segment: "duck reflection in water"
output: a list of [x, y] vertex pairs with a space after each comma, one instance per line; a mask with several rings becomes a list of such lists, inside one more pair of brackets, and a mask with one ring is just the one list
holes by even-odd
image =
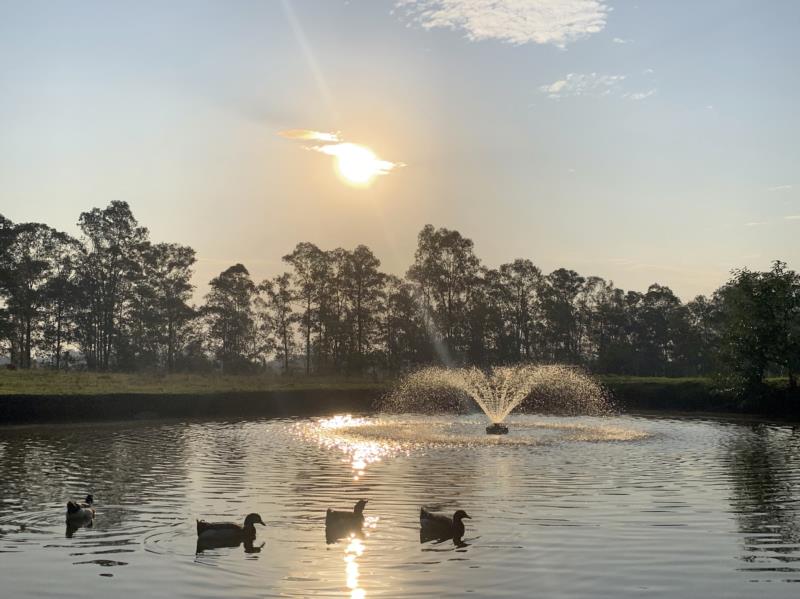
[[196, 554], [200, 554], [204, 552], [222, 548], [235, 548], [243, 544], [245, 553], [250, 554], [260, 553], [266, 543], [264, 541], [259, 545], [255, 545], [253, 539], [242, 539], [238, 541], [230, 540], [219, 540], [205, 539], [198, 538], [196, 546]]
[[353, 511], [343, 511], [328, 509], [326, 513], [325, 530], [327, 544], [332, 544], [342, 539], [353, 536], [360, 538], [364, 538], [363, 531], [364, 518], [363, 511], [368, 501], [364, 499], [360, 499], [355, 505]]
[[66, 538], [72, 538], [76, 531], [82, 528], [93, 528], [93, 520], [79, 521], [72, 521], [68, 520], [66, 524], [66, 530], [65, 534]]
[[465, 527], [462, 519], [472, 519], [465, 511], [460, 509], [455, 512], [452, 517], [444, 513], [436, 512], [429, 510], [428, 508], [422, 507], [420, 511], [420, 543], [423, 544], [427, 542], [434, 541], [440, 543], [452, 540], [455, 545], [460, 548], [470, 546], [462, 540], [465, 533]]

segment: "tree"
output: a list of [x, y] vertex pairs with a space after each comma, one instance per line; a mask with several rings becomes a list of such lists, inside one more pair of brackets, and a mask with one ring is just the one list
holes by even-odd
[[62, 359], [65, 349], [75, 341], [75, 327], [73, 317], [76, 307], [77, 287], [76, 276], [81, 247], [77, 240], [68, 237], [53, 256], [54, 269], [44, 288], [44, 304], [43, 308], [42, 341], [44, 353], [50, 356], [50, 363], [58, 371], [62, 366]]
[[383, 284], [386, 276], [379, 272], [380, 262], [368, 247], [360, 244], [353, 252], [347, 254], [342, 274], [343, 284], [350, 312], [352, 316], [354, 344], [354, 356], [349, 360], [351, 370], [363, 371], [366, 350], [371, 347], [377, 327], [377, 320], [383, 295]]
[[783, 369], [788, 376], [791, 388], [796, 388], [796, 374], [800, 366], [800, 279], [794, 271], [788, 270], [784, 262], [774, 261], [772, 270], [765, 272], [754, 272], [744, 269], [734, 271], [731, 280], [716, 293], [721, 306], [720, 314], [721, 328], [720, 344], [722, 361], [734, 384], [745, 390], [760, 386], [768, 369], [773, 365]]
[[256, 356], [256, 336], [253, 303], [257, 291], [246, 268], [241, 264], [235, 264], [210, 281], [211, 290], [206, 296], [206, 303], [203, 310], [209, 321], [208, 336], [214, 350], [215, 355], [222, 365], [223, 373], [248, 371], [252, 366], [252, 361]]
[[32, 358], [37, 340], [35, 336], [41, 332], [42, 311], [48, 300], [48, 284], [58, 270], [63, 254], [68, 252], [74, 241], [67, 235], [45, 225], [37, 223], [24, 223], [15, 226], [4, 235], [3, 277], [0, 281], [6, 300], [6, 308], [10, 316], [15, 338], [11, 345], [18, 349], [15, 361], [21, 368], [31, 368]]
[[318, 322], [318, 312], [314, 314], [324, 296], [322, 289], [327, 272], [327, 259], [324, 252], [312, 243], [302, 242], [297, 245], [292, 253], [284, 256], [283, 260], [293, 267], [293, 280], [295, 287], [294, 298], [302, 307], [300, 322], [305, 342], [306, 374], [310, 374], [311, 368], [311, 342], [312, 334]]
[[89, 368], [107, 370], [112, 366], [112, 357], [117, 349], [128, 344], [129, 340], [123, 337], [123, 319], [131, 299], [131, 290], [140, 273], [142, 251], [148, 236], [147, 229], [139, 226], [126, 202], [115, 201], [103, 210], [97, 208], [81, 214], [78, 223], [83, 233], [83, 248], [78, 267], [77, 291], [81, 308], [76, 314], [77, 328], [77, 338]]
[[544, 321], [543, 339], [546, 345], [546, 359], [554, 361], [562, 361], [570, 363], [576, 363], [580, 361], [579, 348], [579, 333], [577, 307], [576, 302], [586, 280], [574, 271], [561, 268], [554, 271], [544, 278], [540, 291]]
[[426, 225], [419, 234], [414, 263], [408, 270], [407, 277], [420, 288], [425, 320], [440, 357], [445, 363], [452, 362], [455, 354], [465, 355], [467, 347], [467, 329], [466, 316], [470, 287], [475, 283], [480, 262], [473, 252], [473, 242], [461, 236], [459, 232], [441, 228], [437, 230], [431, 225]]
[[292, 309], [293, 296], [291, 288], [291, 277], [289, 273], [284, 273], [270, 280], [264, 281], [259, 288], [267, 297], [264, 303], [265, 317], [268, 333], [272, 338], [274, 347], [276, 347], [282, 363], [284, 374], [289, 374], [290, 362], [294, 349], [294, 323], [298, 320]]
[[196, 260], [194, 251], [191, 247], [170, 243], [159, 243], [151, 247], [148, 256], [151, 267], [152, 283], [155, 293], [155, 308], [160, 316], [159, 320], [163, 328], [160, 337], [165, 348], [167, 370], [171, 372], [175, 369], [176, 357], [182, 343], [185, 325], [197, 314], [188, 303], [194, 290], [191, 280], [193, 272], [192, 268]]
[[417, 286], [398, 277], [389, 275], [385, 279], [384, 294], [385, 298], [382, 322], [382, 343], [385, 349], [386, 365], [392, 372], [398, 372], [416, 365], [430, 363], [433, 357], [433, 347], [422, 319], [419, 304], [421, 300], [417, 295]]
[[534, 326], [539, 301], [538, 294], [542, 284], [542, 273], [530, 260], [518, 259], [500, 266], [497, 282], [497, 297], [506, 322], [511, 340], [511, 359], [517, 361], [524, 359], [531, 360], [534, 356]]

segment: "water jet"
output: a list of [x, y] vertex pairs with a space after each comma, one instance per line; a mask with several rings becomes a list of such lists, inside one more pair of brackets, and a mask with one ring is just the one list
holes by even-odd
[[503, 435], [509, 432], [505, 420], [512, 411], [518, 408], [529, 412], [571, 414], [600, 414], [609, 407], [602, 387], [586, 374], [568, 366], [524, 364], [513, 366], [497, 366], [489, 369], [428, 367], [405, 376], [381, 405], [383, 410], [397, 412], [419, 412], [424, 413], [471, 412], [477, 405], [490, 422], [485, 433], [492, 435]]

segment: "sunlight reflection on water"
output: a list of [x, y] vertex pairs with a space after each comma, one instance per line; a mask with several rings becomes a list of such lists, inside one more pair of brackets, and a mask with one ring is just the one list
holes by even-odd
[[[114, 596], [119, 597], [323, 596], [334, 597], [588, 596], [615, 599], [643, 596], [757, 596], [796, 597], [796, 585], [785, 584], [800, 578], [800, 433], [790, 425], [671, 418], [560, 418], [512, 414], [508, 436], [486, 436], [484, 418], [473, 416], [433, 417], [402, 414], [327, 419], [135, 423], [80, 426], [0, 428], [0, 555], [1, 595], [15, 597], [53, 596], [53, 579], [60, 597]], [[241, 521], [250, 510], [259, 512], [268, 526], [258, 529], [258, 553], [241, 546], [196, 553], [195, 519]], [[463, 546], [422, 540], [418, 515], [422, 505], [449, 513], [462, 508], [470, 514]], [[326, 508], [349, 510], [360, 498], [368, 499], [362, 533], [329, 544], [325, 528]], [[98, 508], [94, 526], [65, 537], [64, 500], [94, 492]]]

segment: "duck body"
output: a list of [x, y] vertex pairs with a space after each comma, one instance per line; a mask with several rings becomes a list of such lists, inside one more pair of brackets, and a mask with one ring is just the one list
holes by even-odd
[[242, 525], [232, 522], [207, 522], [203, 520], [197, 520], [196, 525], [197, 529], [198, 541], [202, 541], [210, 546], [222, 547], [227, 546], [236, 546], [242, 542], [251, 541], [256, 537], [255, 523], [266, 526], [259, 514], [251, 513], [246, 518]]
[[93, 497], [90, 493], [86, 498], [84, 502], [80, 502], [68, 501], [66, 507], [66, 518], [68, 522], [78, 523], [90, 521], [94, 518], [95, 512], [93, 505]]
[[352, 533], [359, 534], [361, 533], [364, 521], [363, 511], [367, 501], [362, 499], [355, 504], [353, 511], [339, 510], [333, 510], [329, 508], [326, 513], [326, 519], [325, 523], [326, 531], [326, 539], [328, 543], [332, 543]]
[[458, 540], [462, 538], [465, 532], [465, 527], [462, 519], [472, 519], [464, 510], [458, 510], [451, 516], [422, 507], [420, 513], [421, 538], [434, 539], [450, 539]]

